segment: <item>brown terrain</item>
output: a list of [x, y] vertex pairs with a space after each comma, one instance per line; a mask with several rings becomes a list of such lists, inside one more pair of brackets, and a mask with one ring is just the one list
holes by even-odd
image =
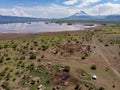
[[[4, 56], [3, 62], [2, 63], [0, 67], [1, 68], [0, 72], [0, 74], [1, 79], [0, 84], [2, 87], [4, 81], [9, 83], [9, 88], [11, 88], [7, 90], [37, 90], [38, 86], [42, 84], [43, 86], [44, 87], [40, 90], [120, 90], [120, 54], [119, 56], [120, 50], [120, 46], [119, 38], [120, 34], [119, 29], [120, 31], [120, 25], [116, 26], [116, 24], [108, 24], [108, 25], [98, 28], [94, 28], [81, 31], [65, 32], [46, 33], [26, 34], [18, 34], [10, 33], [12, 34], [6, 33], [1, 33], [0, 35], [1, 45], [0, 43], [1, 48], [0, 51], [1, 57]], [[95, 79], [91, 78], [94, 74], [98, 77]], [[3, 76], [4, 72], [4, 71], [9, 72], [9, 75], [7, 72], [5, 76]], [[116, 27], [115, 29], [110, 31], [110, 28]], [[6, 67], [10, 67], [6, 69], [5, 70]], [[111, 41], [112, 39], [112, 43], [111, 45]], [[13, 71], [10, 70], [13, 69]], [[6, 57], [11, 57], [9, 58]]]

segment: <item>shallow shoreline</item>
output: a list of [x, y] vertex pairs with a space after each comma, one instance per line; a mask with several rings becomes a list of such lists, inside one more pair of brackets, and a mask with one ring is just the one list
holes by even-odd
[[97, 29], [102, 27], [104, 26], [98, 26], [91, 28], [87, 28], [83, 30], [79, 30], [67, 31], [59, 31], [53, 32], [55, 31], [51, 32], [45, 32], [31, 33], [0, 33], [0, 40], [8, 40], [21, 39], [29, 38], [35, 36], [42, 36], [49, 35], [53, 35], [61, 33], [71, 33], [83, 31], [92, 30]]

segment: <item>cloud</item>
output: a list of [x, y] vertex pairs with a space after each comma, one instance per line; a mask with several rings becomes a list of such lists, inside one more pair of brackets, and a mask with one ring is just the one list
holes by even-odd
[[73, 5], [77, 3], [79, 1], [77, 0], [68, 0], [64, 2], [62, 2], [66, 5]]
[[46, 6], [41, 6], [27, 7], [21, 7], [19, 6], [15, 8], [19, 8], [18, 9], [23, 11], [30, 15], [37, 17], [44, 18], [59, 18], [66, 17], [72, 14], [71, 11], [74, 11], [74, 14], [76, 10], [74, 10], [71, 8], [59, 5], [53, 4]]
[[114, 0], [115, 2], [120, 0]]
[[64, 17], [69, 15], [71, 13], [66, 9], [68, 8], [63, 6], [52, 4], [52, 5], [46, 6], [40, 6], [28, 7], [24, 7], [18, 6], [11, 8], [0, 8], [0, 14], [2, 15], [17, 16], [22, 16], [33, 17], [48, 18], [55, 18], [53, 17], [58, 18]]
[[86, 11], [93, 15], [108, 15], [119, 14], [120, 16], [120, 4], [114, 4], [109, 2], [109, 3], [100, 4], [90, 8], [91, 9], [86, 9]]
[[[18, 6], [11, 8], [0, 8], [0, 14], [4, 15], [19, 16], [35, 17], [44, 18], [60, 18], [67, 17], [73, 14], [82, 10], [87, 12], [88, 14], [95, 15], [103, 15], [116, 14], [120, 14], [120, 4], [114, 3], [114, 4], [109, 2], [109, 3], [100, 4], [90, 7], [78, 7], [77, 5], [75, 6], [70, 7], [68, 6], [64, 6], [53, 4], [45, 6], [38, 6], [28, 7]], [[89, 4], [87, 3], [88, 6], [90, 3], [97, 2], [97, 0], [94, 1], [94, 0], [91, 2], [89, 2]], [[85, 0], [87, 2], [91, 0]], [[81, 4], [84, 6], [87, 6], [83, 4]]]
[[4, 8], [0, 8], [0, 14], [3, 15], [16, 16], [25, 16], [30, 17], [32, 16], [26, 13], [22, 10], [18, 8], [12, 8], [8, 9]]
[[80, 8], [85, 7], [91, 4], [96, 3], [102, 0], [82, 0], [82, 4], [81, 2], [80, 5], [76, 6]]

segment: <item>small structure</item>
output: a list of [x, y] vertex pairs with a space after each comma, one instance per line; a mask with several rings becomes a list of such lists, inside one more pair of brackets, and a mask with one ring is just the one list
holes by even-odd
[[47, 65], [51, 65], [51, 62], [48, 62]]
[[83, 76], [86, 76], [86, 74], [84, 73], [80, 74]]
[[36, 51], [37, 50], [33, 50], [34, 54]]
[[42, 84], [38, 86], [38, 90], [43, 90], [43, 85]]
[[54, 48], [51, 52], [54, 54], [57, 54], [59, 52], [55, 49]]
[[92, 79], [96, 80], [98, 78], [96, 77], [98, 76], [94, 75], [93, 74]]

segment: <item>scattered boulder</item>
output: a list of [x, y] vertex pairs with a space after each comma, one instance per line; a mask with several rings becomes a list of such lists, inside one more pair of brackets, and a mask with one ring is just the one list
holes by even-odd
[[85, 84], [85, 87], [89, 88], [89, 84]]
[[69, 82], [64, 82], [64, 86], [68, 86]]

